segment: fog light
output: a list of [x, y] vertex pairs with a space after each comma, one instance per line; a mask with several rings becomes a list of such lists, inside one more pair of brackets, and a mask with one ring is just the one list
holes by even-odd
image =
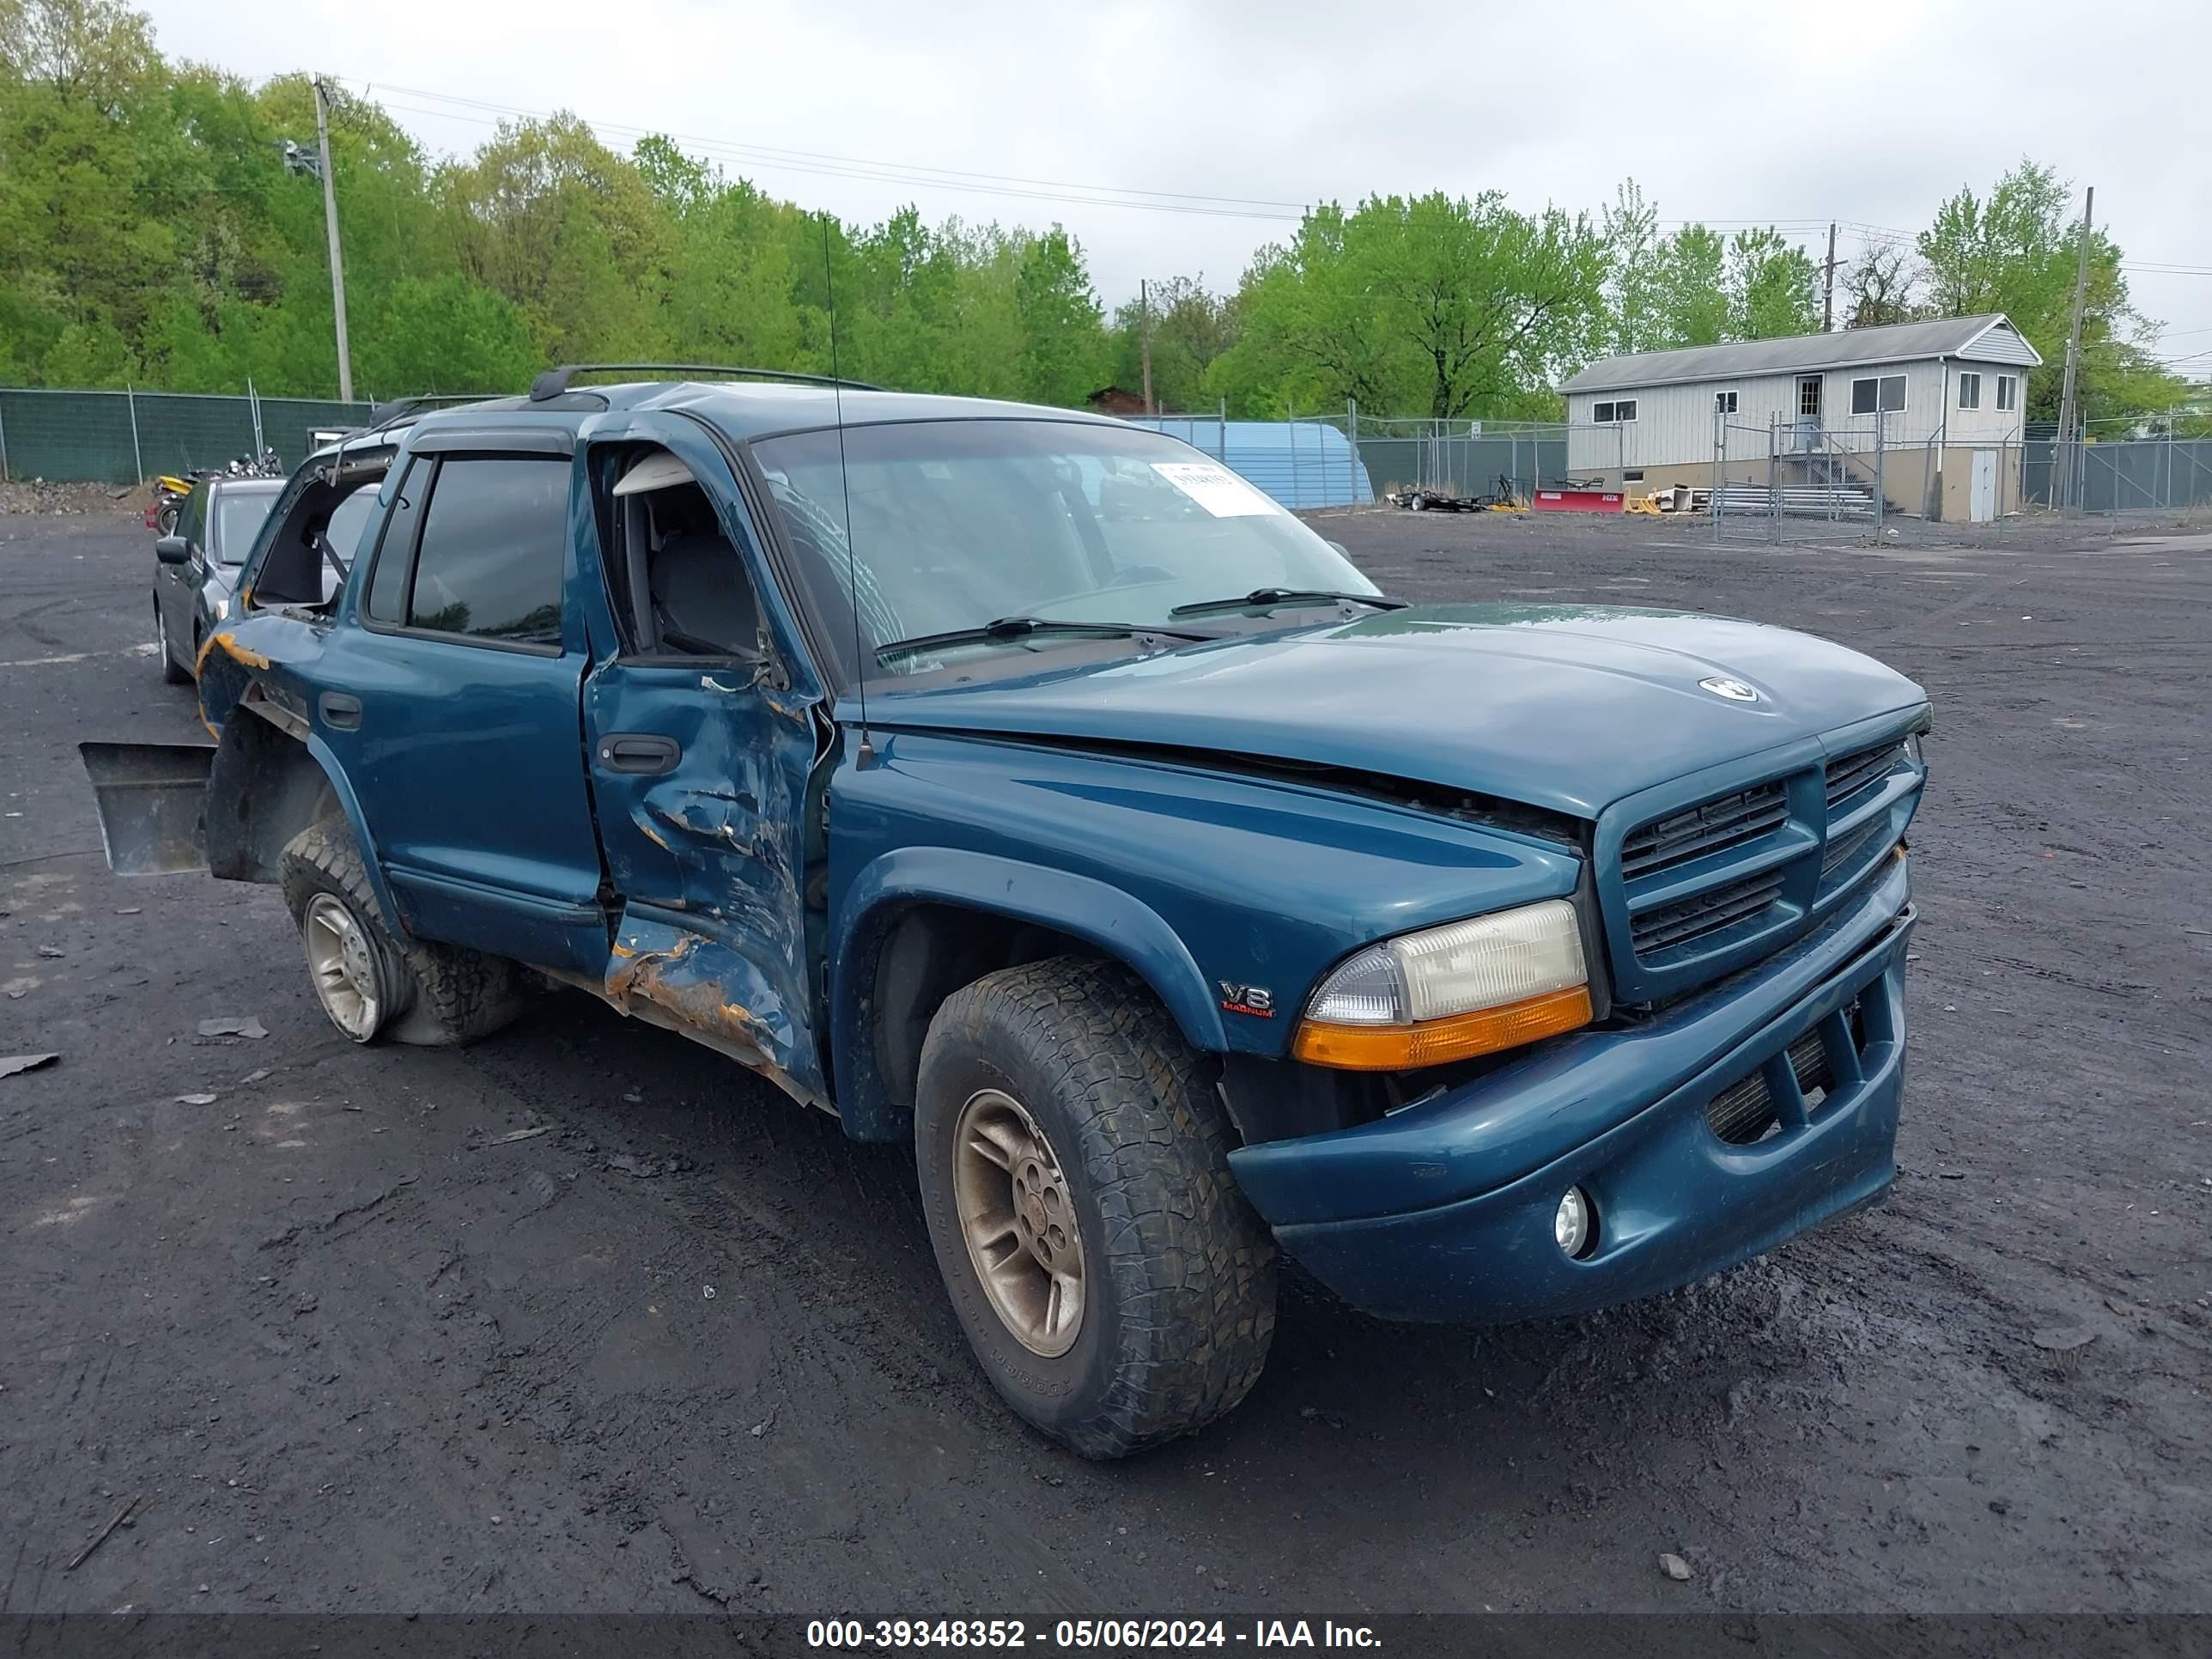
[[1554, 1223], [1555, 1241], [1564, 1253], [1573, 1259], [1583, 1256], [1594, 1240], [1594, 1207], [1580, 1188], [1569, 1188], [1559, 1203]]

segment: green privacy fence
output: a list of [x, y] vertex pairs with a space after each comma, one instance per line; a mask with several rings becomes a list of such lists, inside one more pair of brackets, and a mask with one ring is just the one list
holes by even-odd
[[0, 478], [129, 483], [162, 474], [211, 467], [256, 453], [255, 413], [258, 403], [261, 445], [273, 448], [288, 470], [305, 458], [312, 430], [356, 427], [367, 422], [372, 405], [366, 402], [131, 392], [74, 391], [0, 387]]

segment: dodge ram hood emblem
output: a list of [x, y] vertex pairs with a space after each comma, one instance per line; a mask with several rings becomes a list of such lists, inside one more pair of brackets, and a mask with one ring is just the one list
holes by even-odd
[[1698, 681], [1700, 688], [1725, 699], [1746, 702], [1758, 702], [1761, 696], [1754, 688], [1739, 680], [1723, 677], [1710, 677]]

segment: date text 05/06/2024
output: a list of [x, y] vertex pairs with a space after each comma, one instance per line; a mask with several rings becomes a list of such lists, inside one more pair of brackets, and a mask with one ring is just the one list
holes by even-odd
[[1376, 1649], [1382, 1644], [1372, 1627], [1322, 1620], [1261, 1619], [1237, 1627], [1223, 1620], [1125, 1619], [1060, 1620], [1050, 1624], [1019, 1620], [823, 1620], [809, 1621], [805, 1636], [809, 1647], [836, 1650], [1033, 1648], [1096, 1651], [1243, 1647], [1259, 1650], [1304, 1648]]

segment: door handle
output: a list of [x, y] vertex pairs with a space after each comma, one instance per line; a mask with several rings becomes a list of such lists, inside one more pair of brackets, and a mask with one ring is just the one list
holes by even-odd
[[362, 722], [362, 705], [358, 698], [349, 694], [325, 691], [318, 699], [318, 708], [325, 723], [332, 728], [349, 731], [359, 729]]
[[673, 739], [656, 733], [612, 733], [599, 738], [596, 755], [603, 769], [613, 773], [641, 775], [660, 775], [673, 770], [682, 758], [682, 746]]

